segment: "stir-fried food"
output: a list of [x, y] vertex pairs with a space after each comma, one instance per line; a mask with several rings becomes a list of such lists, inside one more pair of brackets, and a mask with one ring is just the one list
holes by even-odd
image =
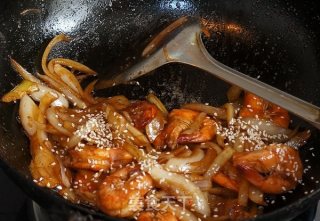
[[59, 194], [75, 203], [87, 204], [111, 216], [145, 221], [168, 220], [180, 221], [213, 220], [242, 220], [252, 218], [260, 214], [267, 203], [264, 197], [268, 194], [281, 194], [294, 189], [302, 179], [303, 169], [298, 149], [306, 142], [310, 135], [309, 131], [300, 131], [289, 128], [290, 118], [286, 110], [234, 86], [227, 93], [230, 102], [218, 107], [197, 103], [185, 104], [181, 107], [168, 111], [165, 106], [155, 94], [148, 94], [145, 100], [130, 100], [122, 95], [105, 98], [92, 96], [95, 80], [82, 89], [82, 78], [96, 74], [93, 70], [73, 60], [62, 58], [47, 59], [52, 47], [60, 42], [70, 40], [64, 35], [58, 35], [49, 43], [42, 57], [42, 74], [32, 75], [16, 61], [11, 58], [11, 66], [24, 78], [21, 83], [1, 98], [4, 103], [20, 100], [19, 114], [22, 125], [30, 141], [31, 162], [30, 170], [34, 180], [38, 185], [56, 190]]

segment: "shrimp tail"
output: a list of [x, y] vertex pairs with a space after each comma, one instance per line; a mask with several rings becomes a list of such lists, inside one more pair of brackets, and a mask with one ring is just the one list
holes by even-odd
[[260, 186], [262, 185], [265, 180], [265, 179], [258, 171], [247, 165], [240, 164], [236, 166], [238, 170], [242, 173], [245, 178], [254, 185], [259, 187]]
[[236, 192], [238, 192], [239, 188], [239, 186], [237, 182], [231, 179], [227, 176], [220, 172], [219, 172], [213, 176], [212, 179], [214, 182], [228, 189], [232, 190]]

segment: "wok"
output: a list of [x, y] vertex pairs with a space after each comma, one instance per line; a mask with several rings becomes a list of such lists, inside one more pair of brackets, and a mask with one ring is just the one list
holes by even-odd
[[[34, 73], [40, 70], [40, 60], [44, 47], [53, 36], [62, 32], [72, 37], [73, 41], [68, 44], [61, 44], [53, 51], [52, 56], [64, 56], [80, 61], [99, 72], [99, 78], [108, 78], [114, 73], [139, 61], [141, 51], [155, 34], [179, 17], [186, 15], [199, 16], [205, 19], [212, 36], [205, 40], [206, 46], [214, 58], [227, 65], [314, 104], [320, 106], [320, 10], [320, 3], [316, 0], [305, 1], [279, 0], [217, 0], [213, 1], [195, 0], [141, 0], [137, 1], [123, 0], [103, 0], [99, 1], [87, 0], [46, 0], [2, 0], [0, 4], [0, 76], [0, 85], [1, 95], [8, 91], [21, 80], [9, 66], [8, 55], [12, 56], [26, 68]], [[143, 97], [152, 89], [168, 107], [172, 108], [191, 101], [206, 102], [215, 105], [225, 103], [227, 84], [201, 71], [185, 65], [171, 64], [160, 68], [149, 75], [139, 79], [140, 85], [121, 85], [107, 90], [97, 91], [97, 95], [111, 96], [117, 94], [122, 94], [135, 99]], [[83, 206], [71, 204], [52, 191], [37, 186], [33, 182], [28, 169], [30, 158], [27, 138], [18, 122], [17, 115], [18, 105], [0, 103], [0, 164], [11, 178], [33, 199], [41, 206], [58, 214], [67, 214], [71, 211], [81, 211], [100, 219], [117, 220]], [[302, 183], [292, 192], [277, 197], [269, 196], [269, 201], [275, 200], [274, 204], [267, 206], [263, 214], [254, 220], [289, 220], [305, 210], [320, 198], [320, 165], [319, 132], [298, 119], [294, 119], [296, 123], [313, 131], [311, 139], [300, 151], [306, 169]]]

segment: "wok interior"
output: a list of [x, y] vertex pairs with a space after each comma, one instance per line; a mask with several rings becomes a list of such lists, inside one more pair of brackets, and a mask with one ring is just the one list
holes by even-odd
[[[139, 54], [153, 35], [177, 18], [184, 15], [192, 15], [204, 18], [206, 26], [212, 33], [210, 39], [203, 39], [210, 53], [221, 62], [315, 104], [320, 106], [320, 62], [320, 32], [316, 28], [320, 21], [316, 16], [319, 6], [316, 1], [303, 2], [269, 1], [192, 1], [185, 0], [159, 1], [87, 1], [55, 0], [48, 2], [34, 0], [22, 1], [7, 1], [0, 2], [1, 15], [0, 54], [1, 94], [9, 90], [21, 80], [10, 67], [7, 56], [11, 55], [26, 68], [34, 73], [39, 69], [39, 63], [43, 48], [54, 35], [63, 32], [74, 39], [70, 44], [62, 44], [53, 51], [52, 56], [65, 56], [79, 61], [96, 70], [101, 78], [106, 78], [120, 69], [139, 61]], [[227, 84], [199, 70], [183, 65], [171, 64], [160, 68], [149, 75], [138, 80], [141, 85], [121, 85], [111, 89], [96, 92], [100, 96], [108, 96], [123, 94], [132, 99], [142, 98], [152, 89], [166, 105], [170, 109], [185, 103], [194, 101], [219, 105], [226, 101]], [[50, 202], [63, 201], [50, 191], [41, 189], [32, 183], [28, 169], [30, 160], [28, 142], [17, 119], [17, 105], [1, 103], [0, 152], [3, 165], [22, 186], [29, 195], [45, 206]], [[278, 215], [287, 216], [284, 206], [294, 203], [295, 210], [288, 215], [293, 216], [308, 206], [306, 199], [297, 201], [310, 193], [309, 198], [314, 195], [319, 195], [320, 165], [317, 161], [320, 156], [318, 131], [313, 131], [312, 139], [301, 150], [301, 155], [307, 170], [303, 178], [303, 185], [299, 185], [294, 192], [276, 197], [276, 201], [265, 209], [266, 214], [258, 219], [267, 219], [275, 213], [268, 213], [280, 208], [284, 208]], [[309, 127], [306, 123], [301, 122], [302, 127]], [[295, 119], [296, 124], [301, 121]], [[270, 197], [270, 202], [275, 198]]]

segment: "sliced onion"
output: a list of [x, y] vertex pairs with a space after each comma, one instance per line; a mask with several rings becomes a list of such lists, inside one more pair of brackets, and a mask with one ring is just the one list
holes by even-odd
[[218, 154], [222, 152], [222, 148], [217, 144], [213, 142], [206, 142], [202, 144], [201, 143], [200, 147], [207, 147], [212, 149], [215, 150], [216, 153]]
[[113, 131], [116, 131], [116, 137], [121, 137], [127, 141], [128, 142], [132, 142], [137, 145], [140, 146], [151, 147], [151, 145], [149, 141], [145, 135], [127, 121], [124, 116], [123, 116], [117, 112], [115, 110], [111, 105], [106, 105], [105, 113], [105, 117], [110, 124], [113, 129]]
[[167, 205], [167, 204], [163, 202], [159, 204], [159, 207], [160, 211], [165, 210], [167, 210], [173, 213], [179, 220], [180, 221], [199, 221], [199, 219], [191, 212], [185, 208], [182, 207], [177, 204], [173, 206], [171, 205]]
[[48, 56], [54, 46], [58, 43], [62, 41], [68, 41], [70, 40], [67, 36], [63, 34], [58, 34], [60, 35], [55, 36], [49, 43], [46, 48], [43, 54], [41, 62], [42, 68], [44, 72], [47, 76], [52, 77], [53, 73], [50, 72], [47, 67], [47, 62]]
[[168, 115], [168, 112], [165, 106], [157, 96], [152, 93], [149, 93], [147, 97], [146, 96], [147, 102], [148, 100], [151, 104], [152, 103], [157, 106], [157, 107], [162, 113], [165, 117]]
[[68, 178], [66, 171], [67, 171], [67, 167], [66, 169], [63, 164], [59, 158], [56, 159], [60, 162], [59, 163], [61, 175], [61, 181], [64, 186], [68, 188], [71, 186], [71, 181], [69, 177]]
[[211, 180], [205, 179], [201, 180], [195, 181], [192, 182], [197, 186], [203, 191], [207, 191], [212, 188], [212, 184]]
[[247, 206], [248, 202], [248, 200], [249, 184], [247, 180], [243, 179], [242, 180], [239, 186], [238, 199], [238, 204], [242, 206]]
[[65, 87], [64, 85], [60, 84], [51, 78], [47, 76], [43, 75], [38, 75], [41, 79], [50, 85], [57, 90], [64, 94], [68, 99], [73, 104], [78, 107], [83, 109], [87, 107], [86, 106], [85, 102], [81, 100], [81, 98], [72, 92], [70, 88]]
[[226, 138], [220, 134], [216, 134], [216, 140], [217, 144], [221, 147], [225, 147], [225, 140]]
[[94, 91], [94, 87], [98, 80], [93, 80], [95, 81], [90, 82], [86, 87], [84, 90], [83, 94], [83, 98], [88, 102], [92, 104], [96, 104], [97, 102], [92, 95], [93, 91]]
[[78, 145], [81, 141], [81, 137], [78, 135], [74, 134], [74, 135], [70, 137], [66, 145], [66, 147], [67, 149], [72, 148]]
[[207, 115], [206, 113], [202, 112], [198, 114], [187, 130], [183, 131], [182, 134], [190, 134], [194, 133], [194, 132], [199, 130], [205, 119]]
[[36, 125], [37, 116], [39, 113], [39, 109], [37, 105], [34, 102], [28, 95], [24, 95], [21, 99], [19, 109], [19, 113], [21, 120], [22, 125], [25, 130], [29, 136], [31, 136], [35, 134], [37, 130], [37, 123]]
[[225, 163], [231, 159], [235, 151], [233, 148], [229, 147], [228, 147], [225, 149], [219, 154], [217, 156], [206, 173], [205, 172], [205, 177], [211, 178], [214, 175], [223, 167]]
[[217, 156], [217, 152], [213, 149], [208, 149], [206, 152], [206, 153], [202, 160], [196, 162], [190, 163], [190, 167], [189, 171], [192, 173], [198, 174], [202, 174], [206, 172], [209, 168], [212, 163], [216, 157]]
[[145, 135], [139, 130], [133, 126], [129, 123], [127, 123], [126, 126], [127, 129], [136, 139], [133, 140], [136, 145], [141, 146], [151, 146], [150, 142], [149, 141]]
[[55, 64], [53, 68], [54, 68], [54, 72], [59, 76], [61, 80], [65, 83], [73, 90], [77, 93], [81, 95], [83, 94], [83, 90], [80, 84], [74, 74], [73, 74], [67, 69], [58, 64]]
[[225, 105], [224, 103], [224, 107], [226, 110], [226, 119], [228, 123], [234, 118], [235, 113], [234, 106], [230, 103], [226, 103]]
[[163, 163], [167, 162], [168, 159], [169, 161], [169, 159], [179, 155], [180, 153], [184, 153], [185, 150], [188, 149], [188, 146], [184, 145], [182, 146], [181, 146], [169, 152], [162, 152], [159, 157], [158, 162], [162, 164]]
[[311, 135], [310, 131], [308, 130], [300, 132], [299, 132], [291, 138], [286, 142], [285, 141], [285, 145], [296, 148], [296, 149], [304, 145], [310, 137]]
[[20, 74], [23, 79], [40, 84], [41, 83], [40, 80], [30, 73], [23, 68], [20, 64], [10, 57], [10, 62], [13, 69]]
[[21, 97], [27, 94], [31, 94], [31, 93], [39, 90], [37, 83], [32, 82], [28, 80], [23, 80], [22, 82], [15, 87], [9, 92], [4, 95], [1, 99], [4, 102], [10, 102], [15, 101], [21, 99]]
[[201, 112], [204, 112], [211, 116], [224, 120], [226, 120], [227, 117], [225, 108], [214, 107], [212, 106], [207, 105], [200, 103], [190, 103], [182, 106], [182, 108], [188, 109]]
[[64, 95], [63, 95], [57, 91], [46, 86], [41, 84], [38, 84], [39, 91], [34, 92], [30, 95], [34, 100], [39, 101], [40, 101], [43, 96], [47, 93], [50, 93], [55, 94], [59, 97], [50, 105], [53, 106], [57, 106], [64, 107], [68, 108], [69, 104], [68, 100], [66, 99]]
[[72, 135], [72, 133], [63, 127], [61, 123], [59, 121], [58, 116], [54, 109], [52, 108], [48, 108], [46, 115], [48, 121], [56, 130], [65, 135], [70, 136]]
[[239, 87], [235, 85], [233, 85], [228, 89], [227, 93], [227, 97], [229, 102], [233, 102], [238, 100], [243, 90]]
[[278, 126], [271, 122], [266, 120], [246, 117], [247, 118], [242, 118], [242, 120], [241, 121], [253, 128], [253, 129], [257, 131], [261, 131], [263, 136], [270, 142], [281, 142], [279, 143], [285, 142], [292, 136], [293, 132], [292, 130]]
[[206, 195], [192, 182], [181, 175], [174, 173], [169, 172], [163, 169], [159, 166], [154, 166], [149, 169], [148, 172], [152, 177], [155, 182], [161, 187], [173, 194], [181, 195], [186, 196], [190, 196], [192, 200], [193, 204], [193, 209], [197, 212], [205, 216], [210, 216], [210, 209]]
[[117, 110], [122, 110], [126, 108], [130, 105], [130, 101], [125, 96], [121, 95], [116, 95], [118, 96], [114, 96], [107, 99], [106, 102], [111, 105]]
[[53, 63], [63, 65], [61, 66], [66, 66], [73, 69], [81, 72], [82, 73], [89, 75], [96, 75], [96, 72], [85, 65], [82, 64], [76, 61], [70, 59], [62, 58], [56, 58], [51, 60]]
[[167, 171], [176, 172], [180, 172], [178, 173], [185, 172], [189, 172], [190, 168], [190, 163], [194, 162], [199, 161], [204, 158], [204, 151], [199, 148], [196, 148], [192, 153], [192, 155], [188, 157], [176, 157], [169, 159], [167, 163], [165, 164], [164, 169], [166, 169]]
[[263, 192], [256, 187], [252, 185], [249, 186], [248, 195], [249, 199], [253, 202], [259, 205], [266, 205], [264, 201], [264, 196]]

